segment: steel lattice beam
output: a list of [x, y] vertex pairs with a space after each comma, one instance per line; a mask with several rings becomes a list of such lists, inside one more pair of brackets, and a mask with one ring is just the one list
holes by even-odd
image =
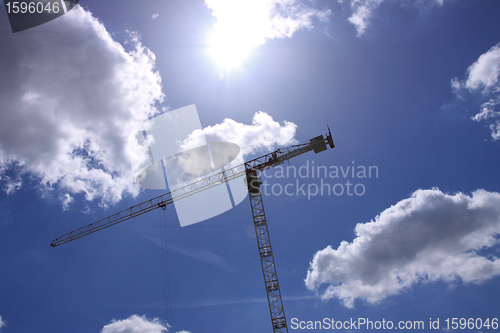
[[214, 175], [208, 176], [188, 185], [136, 205], [105, 218], [88, 225], [72, 231], [52, 241], [51, 246], [55, 247], [95, 232], [130, 219], [149, 212], [159, 208], [163, 208], [167, 205], [205, 190], [216, 186], [245, 175], [245, 166], [242, 164]]
[[258, 180], [256, 170], [247, 165], [247, 178], [250, 202], [256, 235], [263, 274], [267, 296], [274, 333], [288, 333], [287, 323], [283, 306], [272, 248], [263, 203], [262, 194], [260, 190], [260, 181]]

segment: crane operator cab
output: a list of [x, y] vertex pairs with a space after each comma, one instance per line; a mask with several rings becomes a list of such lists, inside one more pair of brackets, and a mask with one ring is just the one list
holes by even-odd
[[260, 193], [260, 186], [262, 183], [258, 177], [256, 172], [247, 172], [247, 178], [246, 176], [247, 181], [248, 189], [250, 195], [259, 195]]

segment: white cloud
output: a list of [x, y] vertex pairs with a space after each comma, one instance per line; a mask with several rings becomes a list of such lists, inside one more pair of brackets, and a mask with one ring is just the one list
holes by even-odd
[[0, 329], [3, 327], [7, 325], [5, 321], [3, 320], [1, 316], [0, 317]]
[[152, 13], [152, 18], [155, 19], [160, 15], [158, 13], [154, 13], [153, 15]]
[[375, 9], [385, 0], [352, 0], [351, 5], [352, 14], [348, 19], [350, 23], [354, 25], [357, 31], [357, 35], [360, 36], [364, 33], [367, 27]]
[[22, 178], [17, 174], [12, 177], [6, 174], [7, 168], [4, 164], [4, 166], [0, 165], [0, 179], [3, 183], [2, 189], [8, 194], [14, 193], [16, 191], [21, 188], [22, 184]]
[[[350, 243], [343, 241], [336, 250], [329, 246], [315, 254], [309, 268], [305, 282], [307, 287], [320, 293], [323, 299], [339, 298], [346, 307], [353, 307], [355, 299], [361, 299], [371, 303], [376, 303], [389, 296], [399, 294], [416, 283], [442, 280], [451, 283], [460, 279], [465, 283], [480, 283], [500, 274], [500, 259], [492, 255], [485, 255], [482, 251], [499, 244], [500, 224], [500, 193], [477, 190], [470, 196], [460, 193], [453, 195], [444, 194], [437, 189], [416, 191], [412, 196], [387, 209], [370, 222], [357, 224], [355, 231], [357, 237]], [[321, 285], [325, 285], [326, 289], [320, 292]]]
[[[483, 99], [488, 100], [480, 105], [480, 112], [470, 118], [475, 121], [484, 121], [492, 118], [496, 118], [500, 117], [500, 61], [500, 43], [499, 43], [483, 54], [467, 69], [467, 76], [465, 80], [461, 81], [457, 78], [451, 79], [451, 84], [452, 90], [459, 99], [464, 99], [463, 91], [478, 95]], [[491, 134], [493, 140], [500, 140], [499, 123], [497, 120], [495, 124], [490, 124]]]
[[62, 199], [62, 204], [63, 210], [68, 210], [69, 206], [74, 200], [72, 196], [70, 194], [66, 193]]
[[128, 318], [123, 320], [114, 320], [109, 324], [103, 327], [101, 333], [160, 333], [168, 331], [169, 325], [162, 323], [160, 319], [156, 318], [151, 320], [148, 319], [144, 316], [133, 315]]
[[[356, 29], [358, 37], [362, 36], [369, 25], [372, 18], [376, 9], [386, 0], [338, 0], [339, 3], [345, 3], [350, 4], [350, 8], [352, 13], [348, 20]], [[443, 5], [444, 0], [415, 0], [414, 3], [419, 6], [424, 6]]]
[[491, 133], [491, 137], [492, 135], [493, 140], [499, 140], [500, 138], [500, 121], [497, 120], [495, 124], [490, 124], [489, 129], [490, 127]]
[[[158, 333], [167, 332], [170, 327], [167, 323], [163, 323], [159, 318], [157, 318], [150, 320], [143, 316], [133, 315], [128, 318], [123, 320], [114, 320], [109, 324], [103, 327], [100, 333]], [[191, 333], [190, 331], [183, 330], [176, 333]]]
[[500, 112], [499, 111], [495, 111], [495, 107], [500, 104], [500, 99], [498, 100], [492, 99], [487, 102], [483, 103], [481, 106], [481, 111], [473, 117], [472, 118], [473, 120], [478, 121], [486, 120], [492, 118], [498, 117], [500, 116]]
[[251, 125], [242, 124], [228, 118], [224, 119], [222, 123], [204, 128], [203, 131], [198, 130], [193, 132], [187, 140], [182, 144], [182, 149], [186, 150], [190, 148], [202, 145], [203, 134], [208, 142], [231, 142], [240, 146], [243, 155], [253, 154], [261, 149], [271, 150], [277, 146], [286, 146], [296, 142], [294, 138], [297, 125], [291, 122], [285, 121], [283, 126], [278, 122], [274, 121], [272, 117], [265, 112], [259, 111], [254, 114], [253, 120]]
[[499, 91], [500, 87], [499, 83], [500, 69], [500, 44], [497, 44], [488, 51], [480, 56], [467, 70], [468, 76], [464, 86], [471, 90], [483, 89], [484, 92], [489, 91]]
[[[88, 201], [99, 197], [103, 204], [117, 202], [124, 193], [136, 194], [138, 190], [131, 176], [127, 142], [128, 134], [156, 110], [151, 105], [163, 98], [160, 75], [154, 70], [155, 56], [135, 38], [131, 40], [132, 50], [128, 52], [118, 43], [113, 40], [103, 25], [94, 18], [92, 14], [78, 6], [66, 15], [27, 32], [0, 35], [2, 50], [0, 57], [2, 74], [0, 79], [0, 175], [5, 189], [11, 192], [21, 185], [19, 174], [28, 174], [37, 178], [44, 189], [58, 188], [69, 194], [84, 194]], [[69, 204], [71, 196], [63, 195], [65, 204]], [[5, 177], [15, 171], [18, 177]]]

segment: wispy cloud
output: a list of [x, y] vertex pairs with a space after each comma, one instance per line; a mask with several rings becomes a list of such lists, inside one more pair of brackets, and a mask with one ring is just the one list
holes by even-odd
[[[479, 96], [479, 99], [483, 101], [480, 107], [480, 111], [471, 118], [475, 121], [486, 121], [490, 122], [489, 127], [491, 131], [491, 135], [494, 141], [500, 139], [500, 121], [495, 118], [500, 118], [500, 43], [499, 43], [483, 54], [467, 69], [466, 79], [462, 80], [455, 78], [451, 80], [451, 86], [458, 99], [463, 100], [467, 99], [468, 94]], [[492, 119], [496, 119], [495, 123], [491, 122]]]
[[[347, 4], [350, 8], [351, 14], [348, 20], [356, 29], [358, 37], [363, 35], [370, 24], [370, 22], [379, 7], [385, 0], [338, 0], [339, 3], [343, 4]], [[427, 7], [437, 5], [442, 6], [445, 0], [415, 0], [411, 2], [417, 6], [423, 7], [421, 6]], [[407, 2], [402, 2], [403, 4], [407, 4]]]
[[[180, 301], [172, 303], [172, 308], [177, 309], [187, 309], [207, 307], [220, 306], [242, 304], [264, 304], [268, 302], [267, 297], [257, 297], [255, 298], [224, 299], [205, 299], [189, 301]], [[319, 297], [315, 295], [308, 295], [306, 296], [284, 296], [282, 300], [289, 302], [296, 301], [300, 302], [306, 300], [315, 299], [319, 299]], [[158, 302], [159, 303], [151, 303], [140, 306], [146, 308], [157, 308], [162, 306], [162, 304]]]
[[183, 248], [178, 246], [172, 245], [168, 245], [168, 249], [178, 253], [200, 261], [206, 262], [214, 265], [228, 272], [234, 271], [234, 268], [227, 262], [225, 258], [210, 251], [206, 249], [194, 248], [195, 249]]
[[[352, 13], [348, 20], [352, 24], [355, 26], [358, 36], [361, 36], [366, 30], [373, 15], [375, 10], [384, 0], [352, 0], [350, 3]], [[343, 3], [343, 1], [339, 0], [339, 2]]]
[[[124, 193], [136, 194], [138, 191], [132, 180], [127, 152], [127, 139], [130, 132], [155, 111], [153, 104], [163, 99], [160, 75], [154, 70], [155, 56], [136, 39], [131, 40], [129, 52], [118, 43], [114, 41], [103, 25], [94, 18], [91, 13], [78, 6], [66, 15], [34, 29], [33, 33], [0, 35], [1, 46], [10, 52], [0, 52], [0, 61], [4, 70], [0, 80], [0, 117], [0, 173], [6, 190], [12, 192], [22, 184], [14, 177], [10, 177], [11, 183], [5, 176], [8, 172], [28, 175], [38, 180], [44, 189], [58, 188], [71, 195], [83, 194], [87, 200], [100, 198], [102, 204], [113, 203], [121, 199]], [[64, 206], [70, 203], [70, 197], [62, 194]]]
[[74, 200], [72, 196], [68, 193], [65, 193], [63, 198], [61, 198], [63, 210], [68, 210], [69, 206]]
[[[460, 278], [464, 283], [480, 283], [500, 274], [500, 259], [492, 255], [486, 255], [483, 251], [498, 244], [500, 232], [500, 194], [477, 189], [471, 196], [460, 193], [453, 195], [446, 194], [436, 189], [430, 190], [418, 190], [410, 197], [385, 210], [372, 221], [358, 224], [355, 229], [357, 237], [350, 243], [344, 240], [336, 250], [329, 246], [315, 254], [309, 268], [305, 282], [307, 287], [320, 293], [323, 299], [339, 298], [346, 307], [353, 307], [356, 298], [372, 303], [376, 303], [389, 296], [399, 294], [416, 283], [442, 280], [451, 284]], [[319, 291], [322, 285], [327, 285], [327, 290]]]
[[0, 329], [3, 327], [7, 325], [5, 321], [3, 320], [1, 316], [0, 317]]
[[153, 237], [149, 235], [143, 234], [141, 235], [148, 239], [158, 246], [167, 246], [168, 251], [172, 251], [191, 258], [197, 260], [212, 264], [228, 272], [234, 271], [234, 268], [227, 262], [225, 258], [210, 251], [206, 249], [196, 248], [186, 248], [175, 245], [171, 243], [163, 245], [159, 238]]

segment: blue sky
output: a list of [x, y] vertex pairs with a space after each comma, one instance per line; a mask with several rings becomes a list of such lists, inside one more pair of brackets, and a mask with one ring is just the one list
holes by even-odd
[[[272, 331], [248, 199], [225, 213], [195, 225], [181, 228], [173, 206], [164, 212], [155, 211], [53, 249], [49, 244], [54, 238], [163, 193], [159, 190], [142, 190], [133, 183], [127, 139], [130, 131], [152, 115], [195, 104], [206, 136], [240, 145], [246, 159], [325, 133], [329, 124], [337, 148], [316, 155], [312, 152], [290, 160], [291, 167], [325, 166], [329, 171], [375, 167], [379, 174], [364, 178], [339, 172], [338, 177], [279, 177], [279, 168], [261, 177], [270, 184], [264, 200], [289, 330], [305, 332], [291, 322], [358, 319], [406, 321], [440, 320], [440, 331], [488, 332], [494, 329], [446, 330], [446, 318], [480, 318], [483, 322], [497, 317], [500, 292], [500, 180], [498, 176], [500, 133], [500, 3], [496, 1], [435, 0], [253, 1], [109, 1], [83, 0], [69, 13], [46, 24], [13, 34], [5, 11], [0, 9], [0, 236], [0, 332], [162, 332], [169, 325], [168, 332], [268, 332]], [[344, 193], [307, 196], [296, 190], [297, 182], [312, 189], [324, 182]], [[347, 195], [346, 181], [356, 185], [361, 194]], [[275, 194], [289, 184], [294, 191], [289, 195]], [[161, 237], [166, 223], [166, 239]]]

